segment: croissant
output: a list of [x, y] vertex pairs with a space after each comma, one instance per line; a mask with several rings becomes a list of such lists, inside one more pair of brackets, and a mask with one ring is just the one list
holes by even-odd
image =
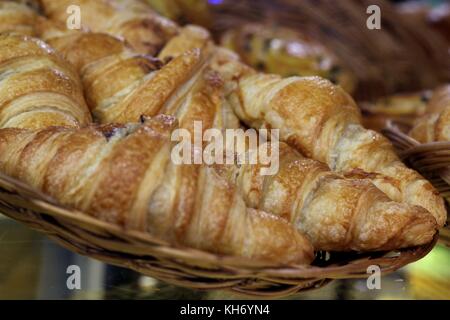
[[[37, 131], [22, 129], [0, 129], [0, 170], [22, 180], [59, 200], [63, 204], [70, 205], [103, 220], [136, 230], [148, 231], [152, 234], [168, 241], [214, 252], [282, 263], [310, 263], [314, 257], [312, 248], [308, 240], [283, 220], [263, 212], [247, 208], [234, 187], [218, 177], [211, 168], [197, 166], [177, 167], [170, 164], [170, 152], [169, 127], [173, 125], [173, 118], [161, 117], [142, 124], [119, 126], [111, 125], [78, 129], [63, 127], [51, 127]], [[170, 181], [170, 193], [167, 185], [164, 181]]]
[[94, 32], [108, 33], [127, 40], [135, 52], [155, 55], [172, 36], [176, 35], [177, 31], [177, 27], [175, 23], [157, 14], [147, 5], [138, 0], [99, 0], [95, 1], [89, 0], [40, 0], [45, 12], [48, 17], [65, 25], [69, 16], [67, 9], [71, 6], [78, 6], [80, 9], [82, 27], [86, 28]]
[[446, 211], [442, 199], [432, 185], [415, 171], [406, 167], [400, 160], [390, 142], [382, 135], [374, 131], [365, 129], [361, 124], [360, 111], [350, 96], [341, 89], [328, 81], [317, 77], [294, 77], [283, 79], [277, 76], [252, 73], [247, 71], [237, 78], [235, 88], [229, 93], [229, 102], [241, 120], [256, 128], [266, 127], [280, 128], [280, 138], [307, 156], [328, 164], [333, 171], [346, 172], [357, 169], [373, 174], [368, 176], [376, 186], [394, 200], [421, 206], [433, 214], [439, 226], [443, 226], [446, 219]]
[[28, 128], [33, 129], [44, 128], [51, 125], [80, 127], [91, 122], [91, 117], [84, 100], [82, 87], [78, 75], [72, 67], [58, 56], [47, 44], [42, 41], [31, 38], [23, 39], [21, 35], [0, 35], [1, 48], [0, 53], [0, 73], [1, 77], [0, 88], [0, 127]]
[[[209, 251], [281, 263], [310, 263], [314, 257], [313, 250], [309, 240], [284, 220], [255, 209], [248, 209], [234, 186], [206, 166], [186, 165], [175, 165], [170, 161], [171, 133], [176, 126], [174, 118], [162, 116], [135, 124], [78, 127], [89, 122], [89, 118], [77, 117], [85, 114], [86, 108], [82, 101], [74, 101], [82, 98], [79, 83], [72, 79], [72, 70], [65, 68], [66, 63], [57, 59], [52, 50], [41, 41], [16, 35], [0, 35], [1, 52], [0, 61], [2, 74], [6, 74], [6, 80], [2, 82], [2, 94], [11, 91], [11, 96], [0, 103], [1, 113], [12, 104], [17, 115], [7, 117], [0, 132], [0, 171], [19, 179], [55, 198], [61, 203], [84, 211], [100, 219], [135, 230], [147, 231], [175, 244], [182, 244]], [[54, 71], [61, 78], [50, 78], [50, 71]], [[20, 89], [20, 94], [15, 94], [15, 88]], [[193, 105], [199, 104], [194, 96]], [[24, 77], [33, 82], [23, 82]], [[57, 118], [60, 113], [67, 117]]]
[[233, 167], [228, 173], [229, 179], [239, 187], [248, 206], [274, 214], [289, 221], [308, 236], [316, 249], [335, 251], [359, 251], [388, 250], [428, 243], [435, 233], [436, 225], [434, 218], [423, 208], [393, 201], [373, 185], [370, 180], [346, 177], [333, 172], [324, 164], [304, 157], [283, 142], [280, 146], [279, 169], [276, 175], [268, 176], [259, 175], [261, 164], [253, 165], [245, 164], [239, 167]]
[[444, 85], [434, 91], [426, 109], [426, 114], [416, 120], [413, 127], [410, 132], [409, 135], [418, 141], [424, 143], [436, 141], [450, 141], [450, 85]]
[[[212, 68], [215, 53], [214, 47], [210, 43], [209, 34], [199, 27], [187, 26], [163, 48], [159, 55], [162, 60], [173, 57], [165, 66], [160, 61], [134, 54], [117, 40], [104, 34], [81, 33], [49, 39], [50, 43], [80, 70], [91, 109], [100, 123], [137, 121], [141, 115], [152, 116], [163, 113], [176, 116], [180, 122], [180, 127], [192, 130], [192, 123], [199, 120], [205, 128], [235, 128], [239, 125], [224, 98], [225, 85]], [[289, 197], [282, 197], [276, 192], [264, 194], [260, 201], [251, 201], [246, 188], [248, 180], [260, 180], [256, 167], [241, 167], [241, 171], [225, 176], [229, 182], [240, 187], [248, 206], [257, 209], [265, 208], [295, 224], [299, 229], [308, 235], [315, 248], [321, 250], [380, 250], [411, 246], [429, 242], [435, 232], [434, 221], [424, 209], [392, 202], [370, 183], [345, 178], [331, 172], [317, 161], [304, 159], [301, 155], [292, 151], [281, 154], [294, 161], [280, 161], [290, 168], [281, 169], [275, 176], [278, 180], [293, 180]], [[305, 197], [317, 198], [317, 205], [307, 212]], [[358, 205], [358, 200], [365, 197], [371, 207]], [[353, 203], [339, 201], [346, 195], [352, 197]], [[306, 174], [314, 167], [321, 168], [314, 171], [317, 175]], [[233, 166], [225, 172], [236, 171], [238, 167]], [[111, 84], [111, 78], [124, 80]], [[259, 193], [267, 185], [261, 182]], [[328, 230], [321, 219], [330, 223]], [[112, 48], [112, 54], [108, 57], [108, 48]], [[219, 56], [230, 54], [222, 51]], [[337, 189], [333, 193], [330, 185]], [[82, 50], [87, 46], [91, 50]], [[328, 210], [325, 206], [334, 206]], [[350, 207], [353, 213], [348, 215]]]

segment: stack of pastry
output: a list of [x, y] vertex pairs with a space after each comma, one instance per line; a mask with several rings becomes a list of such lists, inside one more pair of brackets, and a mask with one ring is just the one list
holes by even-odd
[[360, 104], [361, 109], [363, 113], [363, 123], [365, 127], [378, 131], [385, 129], [389, 121], [395, 121], [409, 126], [419, 117], [423, 115], [426, 111], [428, 102], [432, 93], [431, 89], [421, 91], [404, 93], [400, 93], [390, 96], [382, 97], [374, 101], [367, 101]]
[[[9, 2], [0, 1], [0, 16], [9, 18], [0, 27], [0, 170], [44, 192], [63, 204], [122, 227], [151, 233], [176, 245], [188, 246], [220, 254], [239, 256], [284, 264], [310, 264], [314, 258], [314, 251], [371, 251], [396, 249], [429, 243], [446, 218], [444, 203], [430, 183], [400, 161], [389, 142], [381, 135], [362, 127], [359, 110], [349, 95], [328, 81], [317, 77], [283, 77], [259, 73], [244, 64], [231, 52], [214, 45], [207, 31], [195, 26], [180, 27], [156, 14], [139, 0], [40, 0], [46, 17], [38, 16], [28, 8]], [[210, 128], [226, 129], [243, 127], [280, 129], [280, 168], [273, 176], [261, 176], [259, 164], [230, 165], [176, 164], [171, 161], [172, 134], [177, 127], [193, 132], [195, 121], [201, 121], [203, 130]], [[80, 5], [82, 30], [67, 30], [65, 23], [68, 17], [66, 10], [69, 5]]]

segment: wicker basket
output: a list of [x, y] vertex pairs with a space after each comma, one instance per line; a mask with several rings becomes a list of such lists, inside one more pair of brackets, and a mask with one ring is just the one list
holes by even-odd
[[129, 231], [91, 217], [78, 211], [62, 207], [53, 200], [18, 181], [0, 173], [0, 212], [33, 228], [44, 233], [68, 249], [87, 256], [112, 264], [135, 270], [143, 274], [180, 286], [199, 289], [226, 289], [252, 297], [274, 298], [286, 296], [300, 291], [322, 287], [333, 279], [354, 278], [363, 278], [368, 276], [367, 269], [369, 265], [378, 265], [384, 275], [406, 265], [420, 259], [432, 249], [437, 240], [438, 236], [429, 245], [392, 252], [383, 252], [368, 254], [319, 252], [312, 266], [281, 266], [262, 264], [258, 262], [234, 257], [224, 257], [193, 249], [172, 246], [145, 233]]
[[[413, 168], [418, 171], [430, 180], [443, 197], [447, 200], [447, 204], [450, 204], [450, 142], [435, 142], [422, 144], [406, 134], [410, 130], [410, 125], [408, 122], [389, 120], [383, 132], [392, 142], [398, 151], [401, 158]], [[450, 224], [448, 219], [447, 224], [440, 232], [440, 241], [450, 247]]]

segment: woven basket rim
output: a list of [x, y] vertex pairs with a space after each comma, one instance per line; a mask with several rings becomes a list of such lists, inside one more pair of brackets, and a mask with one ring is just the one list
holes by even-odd
[[386, 127], [381, 131], [388, 134], [395, 134], [409, 142], [415, 147], [419, 150], [428, 150], [425, 148], [431, 148], [431, 146], [439, 147], [444, 148], [450, 148], [450, 141], [437, 141], [422, 143], [418, 141], [412, 137], [407, 134], [407, 131], [413, 127], [409, 122], [398, 119], [388, 119], [386, 122]]
[[436, 152], [449, 151], [450, 153], [450, 141], [437, 141], [422, 143], [405, 133], [411, 128], [411, 124], [400, 120], [390, 119], [386, 121], [386, 127], [382, 131], [383, 134], [389, 138], [397, 149], [399, 156], [404, 160], [419, 154], [423, 155], [427, 154], [432, 155], [436, 155]]

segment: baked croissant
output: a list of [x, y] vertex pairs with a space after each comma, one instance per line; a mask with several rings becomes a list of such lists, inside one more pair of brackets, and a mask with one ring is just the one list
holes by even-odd
[[434, 91], [430, 100], [427, 106], [425, 115], [424, 115], [416, 120], [413, 127], [410, 132], [409, 135], [418, 141], [424, 143], [436, 141], [450, 141], [450, 85], [444, 85]]
[[32, 38], [24, 38], [19, 35], [0, 35], [1, 48], [0, 53], [0, 127], [28, 128], [32, 129], [43, 128], [53, 125], [58, 126], [70, 126], [79, 127], [91, 123], [91, 117], [83, 96], [83, 90], [78, 75], [72, 67], [62, 59], [45, 42]]
[[418, 116], [424, 115], [426, 106], [431, 94], [430, 90], [423, 90], [423, 91], [403, 93], [396, 94], [389, 96], [382, 97], [376, 100], [363, 102], [359, 105], [362, 111], [363, 117], [362, 123], [365, 128], [374, 130], [380, 132], [388, 126], [388, 122], [392, 120], [404, 124], [412, 124]]
[[280, 129], [280, 138], [307, 156], [328, 164], [333, 171], [346, 172], [357, 169], [373, 174], [366, 177], [371, 179], [376, 186], [394, 200], [421, 206], [433, 214], [439, 226], [443, 226], [446, 219], [446, 211], [442, 199], [432, 185], [415, 171], [406, 167], [397, 156], [393, 147], [387, 139], [377, 132], [365, 129], [361, 124], [360, 111], [350, 96], [341, 89], [326, 80], [315, 77], [295, 77], [283, 79], [277, 76], [252, 73], [247, 72], [237, 77], [235, 88], [230, 92], [229, 102], [241, 120], [256, 128], [267, 127]]
[[[6, 75], [2, 84], [2, 100], [0, 104], [4, 129], [0, 129], [0, 171], [21, 180], [53, 197], [63, 204], [74, 207], [101, 219], [135, 230], [147, 231], [173, 243], [182, 244], [209, 251], [281, 263], [310, 263], [314, 257], [313, 250], [309, 240], [284, 220], [260, 211], [248, 208], [235, 187], [217, 174], [213, 168], [197, 165], [175, 165], [170, 160], [172, 143], [169, 138], [176, 125], [174, 118], [162, 116], [135, 124], [78, 127], [89, 123], [78, 80], [71, 69], [66, 69], [67, 64], [56, 57], [51, 49], [41, 41], [16, 35], [0, 35], [0, 58], [1, 74]], [[204, 95], [193, 96], [191, 111], [195, 114]], [[190, 123], [187, 115], [181, 123]], [[52, 72], [60, 76], [54, 78]], [[8, 111], [12, 104], [14, 110]]]
[[81, 26], [95, 32], [108, 33], [127, 40], [135, 52], [155, 55], [171, 37], [177, 33], [177, 27], [175, 23], [157, 14], [147, 5], [138, 0], [41, 0], [45, 13], [48, 17], [65, 25], [69, 16], [67, 9], [71, 6], [79, 6], [81, 15]]
[[[22, 129], [0, 129], [0, 170], [41, 190], [59, 200], [63, 204], [72, 206], [103, 220], [136, 230], [146, 231], [168, 241], [218, 253], [245, 257], [280, 263], [310, 263], [314, 257], [312, 248], [308, 240], [293, 228], [284, 220], [254, 209], [248, 209], [234, 187], [216, 175], [213, 169], [203, 166], [170, 166], [170, 134], [174, 121], [169, 117], [159, 117], [138, 125], [110, 125], [80, 129], [61, 127], [51, 127], [37, 131]], [[166, 190], [165, 180], [172, 182], [170, 192]]]
[[228, 176], [240, 189], [248, 206], [274, 214], [291, 222], [310, 239], [316, 249], [335, 251], [359, 251], [388, 250], [428, 243], [434, 235], [436, 226], [434, 218], [423, 208], [393, 201], [373, 185], [370, 180], [346, 177], [330, 171], [326, 165], [317, 161], [305, 158], [283, 142], [280, 146], [279, 170], [275, 175], [269, 176], [260, 175], [261, 164], [255, 165], [245, 164], [239, 167], [229, 168]]
[[[172, 39], [160, 53], [161, 58], [175, 57], [165, 65], [151, 58], [133, 54], [125, 45], [120, 46], [120, 41], [104, 34], [82, 33], [59, 36], [48, 41], [80, 70], [90, 106], [97, 119], [103, 123], [137, 121], [141, 115], [152, 116], [162, 113], [176, 116], [180, 122], [180, 127], [192, 130], [193, 121], [200, 121], [204, 128], [237, 128], [238, 124], [224, 99], [225, 89], [221, 79], [211, 68], [220, 61], [213, 63], [215, 51], [211, 45], [208, 33], [197, 27], [189, 26], [180, 30], [179, 35]], [[254, 184], [247, 181], [261, 181], [258, 166], [243, 166], [240, 171], [234, 166], [225, 170], [234, 174], [226, 175], [228, 181], [240, 187], [248, 206], [259, 209], [268, 208], [270, 212], [286, 218], [307, 234], [316, 249], [341, 251], [356, 250], [384, 250], [421, 244], [429, 242], [435, 232], [435, 223], [426, 210], [404, 204], [392, 202], [369, 182], [347, 179], [331, 172], [317, 161], [306, 159], [284, 144], [283, 148], [292, 150], [281, 154], [283, 167], [271, 181], [280, 181], [288, 179], [292, 182], [288, 196], [282, 196], [281, 185], [269, 192], [263, 192], [269, 183]], [[255, 202], [249, 194], [248, 186], [252, 186], [252, 192], [261, 192], [261, 199]], [[318, 200], [308, 210], [310, 203], [306, 198]], [[111, 85], [111, 78], [124, 79]], [[358, 203], [363, 197], [367, 206], [362, 206]], [[340, 201], [347, 196], [354, 201]], [[113, 48], [111, 56], [107, 56], [109, 48]], [[220, 51], [220, 57], [229, 53]], [[193, 50], [186, 52], [186, 47]], [[91, 50], [83, 50], [87, 46]], [[193, 36], [187, 37], [187, 32]]]

